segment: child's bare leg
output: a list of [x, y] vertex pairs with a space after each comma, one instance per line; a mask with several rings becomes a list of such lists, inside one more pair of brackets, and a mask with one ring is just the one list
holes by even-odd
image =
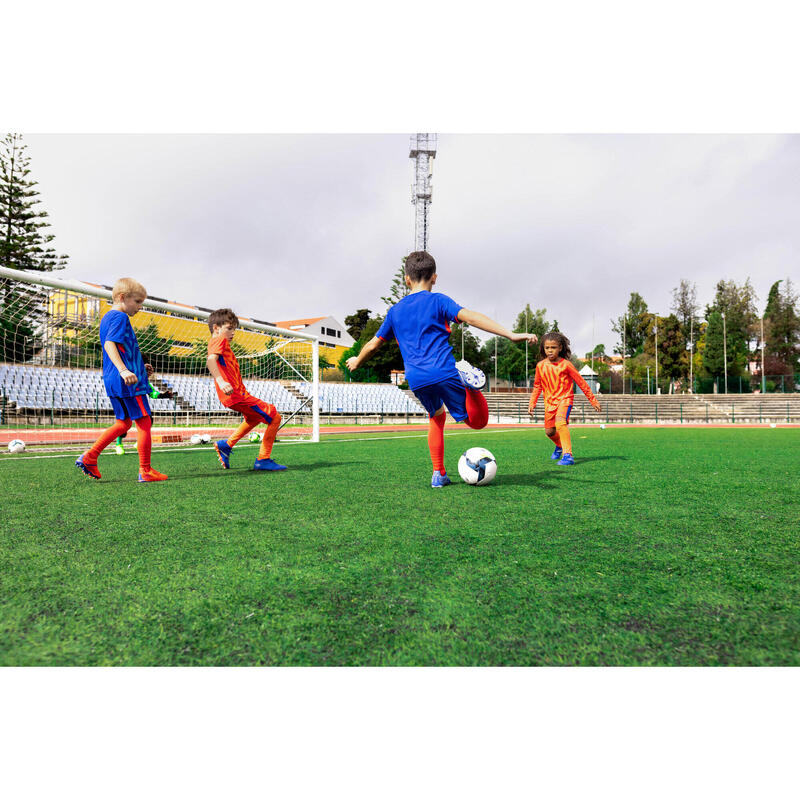
[[443, 405], [429, 421], [428, 442], [429, 449], [434, 471], [438, 471], [442, 474], [446, 474], [443, 458], [444, 454], [444, 427], [447, 416]]

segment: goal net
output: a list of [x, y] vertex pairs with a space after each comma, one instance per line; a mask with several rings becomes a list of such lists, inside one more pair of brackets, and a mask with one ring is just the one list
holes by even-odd
[[[112, 305], [110, 288], [0, 267], [0, 446], [17, 437], [31, 447], [82, 449], [113, 421], [113, 412], [102, 382], [102, 351], [99, 335], [100, 322]], [[145, 362], [153, 365], [150, 400], [154, 446], [187, 443], [195, 433], [220, 438], [237, 427], [242, 418], [221, 405], [206, 366], [209, 309], [148, 298], [141, 311], [131, 319]], [[318, 341], [314, 335], [281, 329], [264, 322], [240, 317], [240, 325], [232, 342], [247, 390], [255, 396], [276, 406], [283, 419], [277, 440], [319, 441], [319, 370]], [[136, 436], [134, 428], [127, 434], [132, 445]]]

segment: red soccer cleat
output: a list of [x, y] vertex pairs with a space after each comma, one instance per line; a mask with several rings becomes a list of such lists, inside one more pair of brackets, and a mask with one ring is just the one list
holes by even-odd
[[92, 463], [85, 461], [87, 454], [86, 452], [75, 461], [75, 466], [82, 470], [82, 472], [87, 476], [99, 480], [101, 476], [96, 462]]
[[164, 481], [168, 479], [168, 476], [151, 468], [140, 473], [138, 479], [139, 482], [151, 482]]

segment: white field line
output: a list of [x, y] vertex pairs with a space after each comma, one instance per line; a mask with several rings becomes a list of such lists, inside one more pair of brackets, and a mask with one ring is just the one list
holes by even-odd
[[[67, 458], [75, 458], [80, 454], [77, 450], [68, 453], [41, 455], [5, 455], [0, 458], [0, 463], [9, 463], [27, 460]], [[338, 443], [358, 441], [368, 441], [427, 438], [427, 433], [422, 434], [391, 436], [383, 436], [333, 439], [321, 440], [318, 444]], [[477, 435], [487, 433], [492, 435], [497, 434], [530, 430], [530, 428], [511, 428], [500, 430], [469, 430], [450, 432], [443, 434], [448, 437], [468, 435]], [[179, 453], [200, 451], [213, 452], [213, 447], [207, 446], [203, 447], [153, 448], [153, 452], [157, 452], [160, 455], [168, 453]], [[307, 441], [287, 441], [285, 442], [276, 442], [275, 447], [286, 445], [306, 445], [315, 443]], [[259, 444], [236, 444], [236, 448], [257, 448]], [[136, 450], [132, 447], [126, 450], [126, 454], [136, 454]]]

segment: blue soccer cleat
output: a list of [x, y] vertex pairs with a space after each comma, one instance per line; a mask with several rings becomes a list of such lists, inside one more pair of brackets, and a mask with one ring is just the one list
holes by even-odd
[[560, 459], [563, 451], [561, 447], [556, 447], [551, 455], [551, 460], [556, 460], [556, 461]]
[[455, 364], [462, 382], [468, 388], [476, 390], [481, 390], [486, 384], [486, 377], [482, 370], [469, 364], [467, 361], [463, 359]]
[[230, 469], [230, 465], [229, 460], [232, 449], [226, 440], [220, 440], [214, 443], [214, 447], [219, 461], [224, 469]]
[[440, 488], [451, 484], [452, 483], [447, 474], [443, 474], [437, 470], [433, 472], [431, 483], [431, 488]]
[[557, 462], [559, 466], [560, 465], [574, 465], [575, 463], [574, 459], [571, 453], [564, 453], [561, 459]]
[[253, 468], [254, 470], [273, 471], [279, 471], [286, 470], [287, 466], [276, 463], [272, 458], [267, 458], [263, 459], [256, 459]]

